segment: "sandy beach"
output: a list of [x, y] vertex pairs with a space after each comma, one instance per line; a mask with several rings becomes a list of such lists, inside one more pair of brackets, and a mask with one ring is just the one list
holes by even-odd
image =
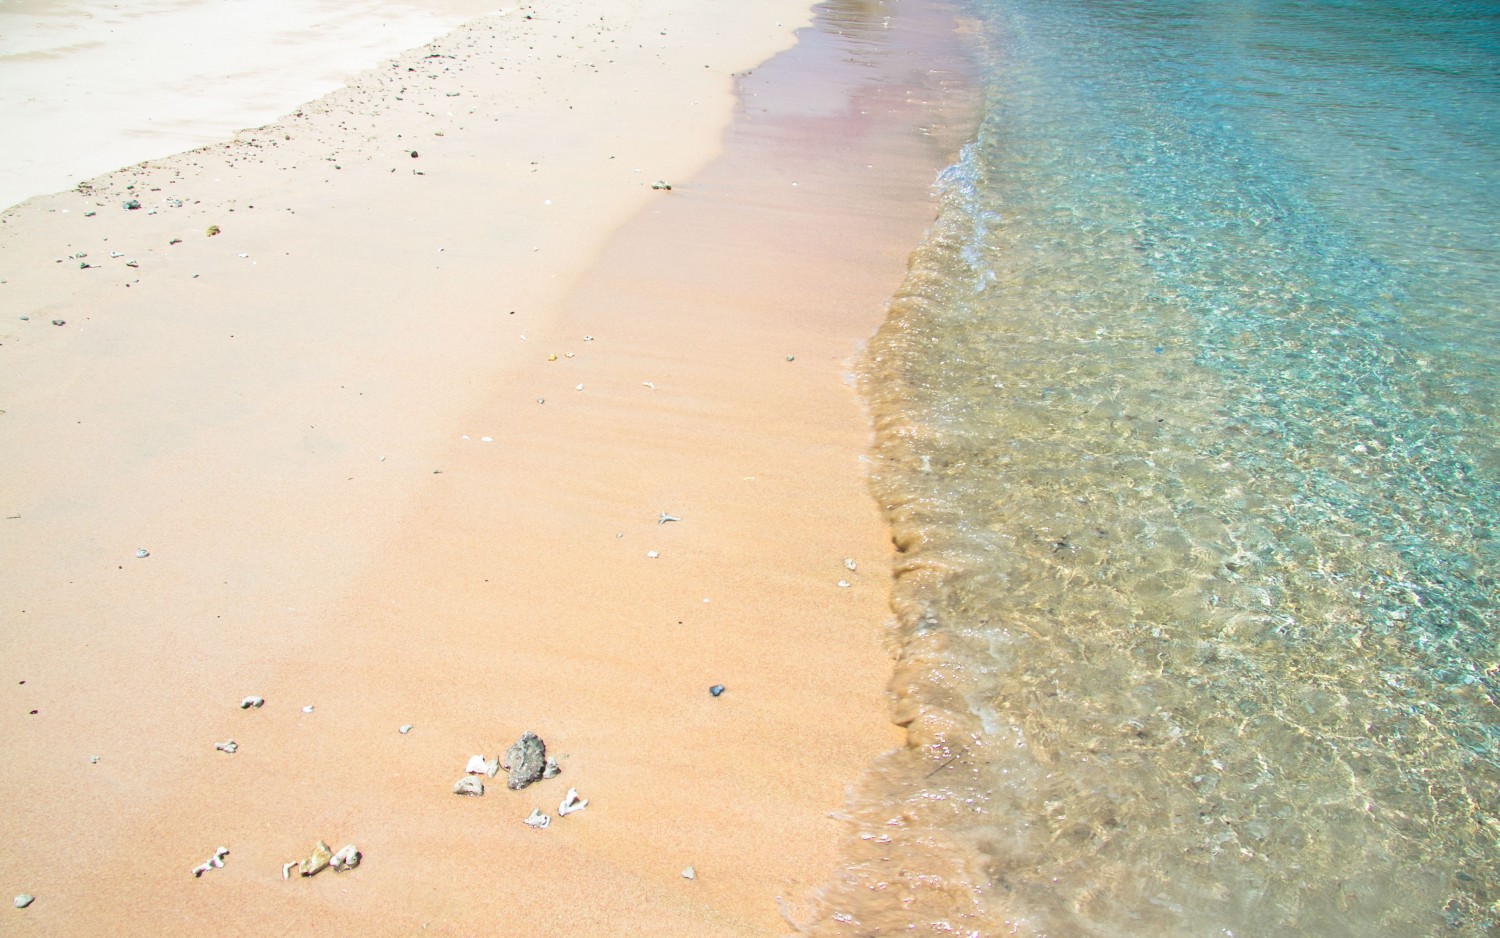
[[[932, 213], [929, 184], [967, 134], [970, 111], [951, 10], [936, 2], [706, 5], [688, 0], [514, 6], [390, 59], [277, 122], [205, 148], [127, 168], [0, 214], [0, 593], [0, 793], [0, 887], [36, 900], [5, 915], [7, 934], [284, 934], [314, 928], [337, 934], [767, 935], [793, 931], [839, 864], [844, 794], [878, 753], [904, 742], [886, 707], [889, 538], [862, 468], [871, 433], [850, 375]], [[562, 773], [518, 792], [491, 778], [481, 798], [452, 794], [470, 756], [497, 757], [525, 730], [542, 736]], [[320, 840], [362, 851], [358, 869], [283, 881], [281, 868]], [[555, 816], [569, 787], [590, 802], [583, 812]], [[535, 807], [554, 817], [545, 831], [521, 823]], [[190, 874], [224, 845], [223, 867]]]

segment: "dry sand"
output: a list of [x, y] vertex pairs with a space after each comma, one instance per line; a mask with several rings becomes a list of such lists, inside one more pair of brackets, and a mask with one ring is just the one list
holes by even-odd
[[[7, 933], [384, 934], [758, 935], [785, 932], [837, 864], [843, 791], [878, 751], [903, 742], [885, 710], [888, 545], [862, 471], [868, 428], [847, 375], [931, 214], [928, 187], [967, 123], [949, 13], [929, 2], [830, 4], [794, 48], [758, 68], [810, 14], [795, 3], [725, 5], [646, 0], [524, 8], [476, 21], [235, 142], [141, 165], [0, 215], [0, 567], [4, 572], [0, 692], [0, 888], [38, 896], [30, 909], [5, 911]], [[542, 735], [564, 771], [519, 793], [493, 781], [482, 799], [450, 794], [470, 754], [497, 755], [525, 729]], [[359, 870], [283, 883], [279, 870], [320, 838], [364, 852]], [[552, 813], [570, 785], [591, 803], [540, 832], [519, 823], [535, 806]], [[188, 872], [223, 845], [226, 864], [196, 880]]]

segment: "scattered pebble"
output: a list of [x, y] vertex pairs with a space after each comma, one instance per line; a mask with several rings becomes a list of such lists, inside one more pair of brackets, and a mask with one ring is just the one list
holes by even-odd
[[693, 880], [697, 877], [693, 866], [688, 866], [682, 870], [681, 874], [684, 879]]
[[478, 775], [467, 774], [462, 778], [453, 784], [453, 794], [467, 796], [482, 796], [484, 792], [484, 785]]
[[846, 558], [843, 562], [846, 568], [851, 571], [854, 571], [858, 568], [855, 560], [851, 558]]
[[123, 205], [124, 209], [132, 211], [141, 209], [141, 204], [138, 200], [133, 199], [126, 201]]
[[265, 702], [264, 697], [254, 696], [248, 696], [243, 698], [240, 704], [240, 709], [257, 709], [263, 706]]
[[716, 684], [710, 687], [709, 691], [712, 696], [717, 698], [726, 690], [725, 685], [721, 684]]
[[558, 808], [558, 815], [561, 817], [584, 809], [588, 803], [587, 799], [580, 799], [575, 788], [570, 788]]
[[787, 355], [786, 357], [786, 361], [791, 362], [795, 361], [795, 356], [793, 355]]
[[18, 909], [25, 909], [35, 901], [34, 896], [27, 894], [20, 894], [14, 897], [14, 906]]
[[845, 580], [841, 580], [836, 584], [840, 588], [848, 588], [851, 584]]
[[215, 744], [215, 749], [230, 754], [236, 753], [239, 745], [232, 739], [227, 741]]
[[575, 391], [583, 391], [585, 386], [581, 383], [575, 386]]
[[66, 324], [66, 320], [55, 319], [50, 322], [55, 326], [62, 326]]
[[560, 766], [554, 758], [550, 756], [546, 758], [542, 776], [545, 779], [550, 779], [560, 774], [561, 770]]
[[314, 710], [314, 705], [307, 705], [301, 708], [301, 710], [304, 714], [311, 714]]
[[337, 872], [344, 872], [356, 868], [362, 860], [362, 855], [353, 844], [349, 844], [342, 848], [330, 858], [329, 865]]
[[652, 183], [651, 188], [654, 190], [662, 190], [669, 191], [673, 188], [670, 184], [663, 180], [658, 180]]
[[149, 556], [149, 551], [143, 548], [135, 550], [135, 557], [143, 559]]
[[100, 758], [97, 754], [90, 757], [90, 764], [98, 764]]
[[547, 760], [545, 752], [545, 743], [533, 733], [527, 731], [508, 749], [499, 765], [508, 770], [507, 787], [513, 790], [523, 789], [544, 776]]
[[655, 550], [647, 551], [647, 557], [651, 559], [657, 559], [659, 556], [659, 552]]
[[202, 875], [212, 869], [219, 869], [224, 867], [224, 858], [229, 852], [228, 848], [221, 846], [215, 852], [211, 858], [203, 863], [193, 868], [192, 872], [195, 878], [201, 878]]
[[544, 829], [549, 826], [551, 819], [549, 815], [542, 814], [539, 809], [534, 808], [530, 815], [522, 822], [535, 829]]
[[406, 724], [399, 727], [398, 732], [403, 735], [407, 734], [413, 729], [413, 725], [410, 724]]

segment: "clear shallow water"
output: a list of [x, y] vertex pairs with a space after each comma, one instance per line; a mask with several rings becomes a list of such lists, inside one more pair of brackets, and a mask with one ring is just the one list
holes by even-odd
[[813, 932], [1073, 935], [1500, 935], [1500, 291], [1500, 8], [1492, 3], [1299, 0], [973, 0], [987, 105], [978, 138], [943, 178], [940, 217], [870, 353], [865, 384], [880, 431], [875, 481], [900, 549], [895, 601], [902, 654], [894, 686], [915, 747], [880, 764], [854, 808], [862, 835]]

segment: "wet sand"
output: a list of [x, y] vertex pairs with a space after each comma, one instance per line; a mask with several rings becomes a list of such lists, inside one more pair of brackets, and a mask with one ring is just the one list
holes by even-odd
[[[838, 866], [843, 792], [877, 753], [903, 741], [885, 709], [888, 540], [862, 471], [870, 431], [849, 375], [932, 212], [927, 186], [968, 129], [949, 12], [930, 4], [831, 3], [794, 49], [763, 64], [807, 10], [712, 8], [659, 0], [626, 15], [593, 7], [523, 11], [479, 20], [236, 142], [138, 166], [0, 215], [0, 411], [4, 688], [0, 713], [0, 863], [8, 889], [38, 897], [8, 920], [16, 934], [72, 934], [106, 925], [127, 933], [280, 934], [311, 927], [366, 934], [772, 934], [787, 931]], [[516, 793], [493, 780], [482, 799], [450, 794], [470, 754], [496, 756], [525, 729], [544, 737], [563, 774]], [[358, 870], [284, 883], [280, 869], [320, 838], [364, 852]], [[569, 786], [591, 803], [540, 832], [520, 823], [535, 806], [552, 815]], [[226, 865], [194, 880], [189, 871], [223, 845]]]

